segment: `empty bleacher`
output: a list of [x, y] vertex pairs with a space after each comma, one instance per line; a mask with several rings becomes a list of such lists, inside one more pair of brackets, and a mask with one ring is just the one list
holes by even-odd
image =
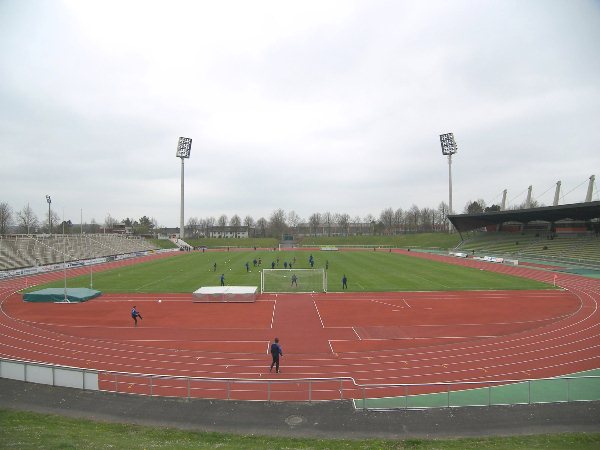
[[91, 235], [49, 235], [31, 236], [23, 235], [4, 237], [0, 237], [0, 270], [7, 270], [46, 265], [64, 262], [80, 260], [153, 250], [158, 248], [144, 239], [111, 234], [93, 234]]
[[479, 233], [460, 243], [456, 250], [477, 256], [494, 256], [515, 259], [531, 259], [558, 263], [575, 264], [596, 267], [600, 267], [600, 237], [591, 234], [573, 235], [555, 235], [543, 233]]

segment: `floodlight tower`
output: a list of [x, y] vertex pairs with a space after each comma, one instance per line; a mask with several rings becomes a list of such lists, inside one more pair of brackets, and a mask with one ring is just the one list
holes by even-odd
[[52, 234], [52, 230], [51, 215], [51, 199], [50, 195], [46, 195], [46, 199], [48, 204], [49, 211], [48, 215], [49, 225], [49, 234]]
[[[442, 150], [442, 154], [448, 156], [449, 172], [449, 210], [448, 215], [452, 214], [452, 176], [451, 171], [452, 159], [452, 155], [457, 152], [457, 145], [455, 141], [453, 133], [448, 133], [440, 135], [440, 141]], [[449, 232], [452, 232], [451, 226], [449, 221]]]
[[192, 140], [191, 138], [179, 137], [178, 142], [176, 157], [181, 158], [181, 194], [180, 217], [180, 239], [184, 238], [184, 159], [189, 158], [191, 150]]

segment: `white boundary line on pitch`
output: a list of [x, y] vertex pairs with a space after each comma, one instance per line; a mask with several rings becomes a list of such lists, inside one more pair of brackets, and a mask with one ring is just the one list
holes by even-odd
[[355, 333], [359, 340], [362, 340], [361, 336], [358, 333], [354, 327], [353, 325], [352, 329], [354, 333]]
[[170, 275], [168, 275], [164, 277], [156, 280], [153, 280], [147, 283], [141, 285], [136, 288], [135, 290], [138, 291], [142, 288], [158, 283], [170, 277]]

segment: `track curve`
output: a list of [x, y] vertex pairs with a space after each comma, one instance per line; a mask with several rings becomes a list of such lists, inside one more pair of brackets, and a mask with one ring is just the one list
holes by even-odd
[[[431, 302], [424, 293], [327, 294], [326, 298], [315, 296], [285, 303], [271, 296], [262, 296], [255, 306], [266, 311], [256, 322], [248, 315], [246, 324], [231, 316], [228, 328], [210, 328], [211, 317], [206, 318], [208, 328], [171, 326], [153, 330], [151, 326], [133, 331], [130, 324], [96, 327], [68, 319], [48, 321], [15, 313], [21, 296], [15, 293], [27, 283], [39, 284], [63, 277], [62, 272], [0, 282], [0, 356], [10, 358], [107, 371], [195, 377], [282, 380], [282, 375], [268, 374], [266, 349], [275, 329], [260, 321], [270, 311], [284, 317], [284, 307], [288, 309], [280, 329], [289, 329], [305, 311], [314, 307], [320, 320], [290, 334], [283, 368], [288, 390], [294, 379], [349, 377], [359, 384], [389, 384], [517, 380], [565, 375], [600, 367], [600, 281], [575, 275], [561, 274], [557, 282], [566, 292], [540, 291], [546, 298], [557, 296], [557, 304], [568, 304], [570, 308], [540, 313], [524, 320], [517, 316], [483, 324], [461, 324], [459, 337], [456, 323], [450, 337], [443, 323], [433, 324], [426, 329], [408, 323], [401, 327], [353, 327], [335, 326], [335, 311], [327, 313], [336, 300], [368, 296], [393, 308]], [[517, 266], [505, 266], [468, 259], [407, 252], [412, 257], [434, 259], [442, 262], [530, 278], [549, 283], [554, 281], [555, 272]], [[315, 399], [340, 398], [334, 387], [331, 392], [325, 388], [315, 393]], [[156, 308], [155, 297], [140, 295], [134, 299], [149, 308]], [[264, 399], [264, 390], [247, 389], [244, 399]], [[468, 302], [469, 292], [435, 294]], [[179, 294], [166, 298], [163, 302], [190, 302], [190, 296]], [[111, 303], [125, 300], [108, 295], [103, 306], [110, 312]], [[68, 276], [81, 275], [87, 269], [71, 269]], [[492, 299], [495, 293], [481, 292], [477, 296]], [[327, 342], [328, 346], [321, 345], [305, 346], [311, 342]], [[198, 395], [210, 397], [224, 395], [209, 392]], [[289, 392], [282, 399], [295, 399]], [[398, 338], [398, 333], [409, 333], [405, 338]], [[389, 395], [390, 391], [381, 391], [376, 395]], [[105, 265], [105, 269], [114, 267], [115, 263]], [[132, 265], [136, 261], [119, 262]], [[60, 305], [67, 308], [75, 305]]]

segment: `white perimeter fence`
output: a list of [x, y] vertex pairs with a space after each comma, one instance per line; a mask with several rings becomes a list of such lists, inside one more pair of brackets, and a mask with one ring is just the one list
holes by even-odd
[[352, 399], [356, 408], [367, 409], [414, 409], [544, 403], [562, 403], [600, 400], [600, 376], [573, 376], [541, 379], [442, 383], [358, 385], [351, 377], [328, 378], [270, 379], [210, 378], [143, 374], [85, 369], [11, 359], [0, 358], [0, 378], [64, 387], [117, 393], [165, 397], [235, 400], [284, 401], [300, 401], [304, 402]]
[[99, 390], [98, 381], [98, 371], [62, 366], [7, 359], [0, 359], [0, 378], [4, 378], [41, 384], [90, 390]]

